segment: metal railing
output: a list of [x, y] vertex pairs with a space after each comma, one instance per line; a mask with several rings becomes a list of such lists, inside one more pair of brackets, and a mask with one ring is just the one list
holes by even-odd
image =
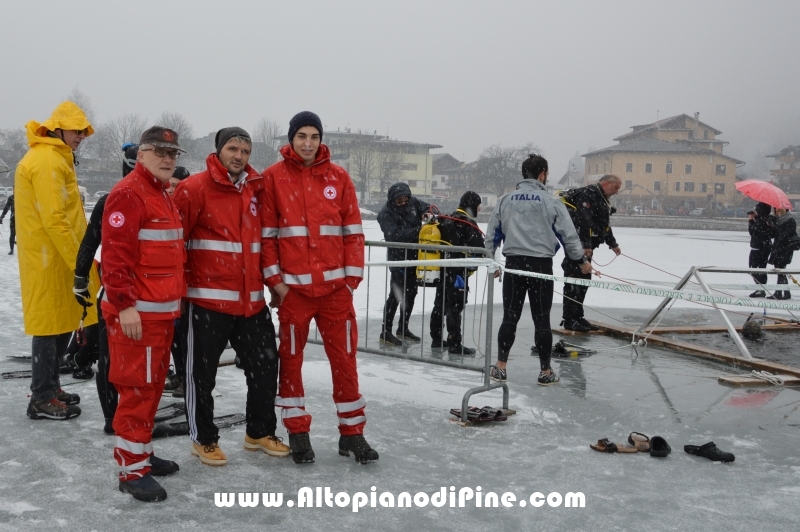
[[[421, 301], [421, 330], [419, 343], [410, 343], [404, 340], [402, 346], [392, 346], [378, 340], [375, 311], [372, 307], [374, 302], [376, 283], [383, 281], [383, 298], [380, 303], [379, 327], [382, 332], [385, 321], [385, 306], [391, 287], [391, 276], [388, 264], [371, 266], [370, 262], [386, 262], [385, 257], [377, 256], [376, 250], [403, 249], [408, 260], [418, 260], [410, 251], [456, 252], [493, 259], [492, 252], [484, 248], [370, 241], [366, 241], [366, 275], [358, 293], [366, 287], [366, 311], [364, 317], [364, 328], [360, 327], [358, 351], [396, 358], [482, 372], [484, 379], [483, 385], [467, 390], [463, 396], [461, 408], [461, 419], [466, 423], [470, 396], [499, 388], [503, 390], [503, 410], [508, 408], [509, 396], [508, 385], [504, 382], [494, 383], [490, 381], [490, 368], [492, 363], [494, 284], [490, 268], [486, 267], [486, 296], [484, 303], [478, 304], [478, 294], [483, 292], [475, 289], [476, 301], [471, 307], [467, 306], [468, 290], [464, 291], [461, 326], [462, 336], [462, 349], [460, 353], [449, 353], [448, 348], [426, 350], [426, 328], [430, 315], [426, 313], [427, 291], [424, 286], [419, 286], [414, 308], [420, 308], [417, 304]], [[463, 347], [467, 334], [467, 320], [468, 308], [472, 310], [474, 324], [477, 312], [480, 312], [478, 343], [484, 343], [477, 346], [484, 359], [482, 367], [472, 363], [471, 355], [465, 355]], [[402, 297], [398, 297], [397, 319], [401, 321], [406, 292], [408, 276], [404, 276]], [[440, 282], [444, 283], [447, 269], [455, 268], [463, 273], [463, 277], [468, 284], [465, 266], [446, 266], [442, 265]], [[446, 318], [445, 307], [446, 293], [442, 286], [441, 310], [441, 327], [445, 329]], [[308, 343], [322, 344], [316, 337]], [[417, 322], [418, 313], [408, 320]], [[382, 270], [383, 276], [378, 275], [372, 270]], [[392, 324], [388, 324], [386, 331], [390, 333]], [[417, 266], [404, 266], [416, 270]], [[361, 332], [363, 328], [364, 334], [362, 343]], [[485, 312], [485, 328], [483, 322]]]
[[[800, 270], [791, 268], [785, 269], [732, 268], [711, 266], [701, 267], [694, 266], [676, 284], [673, 290], [681, 290], [691, 281], [692, 276], [703, 291], [711, 297], [713, 289], [701, 275], [701, 273], [725, 273], [773, 275], [780, 274], [787, 275], [800, 274]], [[753, 360], [753, 357], [724, 310], [718, 305], [715, 299], [711, 298], [710, 303], [719, 313], [730, 335], [745, 360]], [[672, 301], [672, 297], [666, 297], [639, 327], [633, 332], [634, 338], [645, 335], [646, 329], [662, 312]], [[754, 284], [752, 288], [758, 288], [759, 284]], [[790, 285], [786, 284], [787, 290]]]

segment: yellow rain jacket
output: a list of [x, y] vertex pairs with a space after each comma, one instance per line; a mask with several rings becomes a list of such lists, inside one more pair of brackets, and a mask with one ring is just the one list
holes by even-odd
[[[58, 106], [51, 117], [42, 124], [32, 121], [27, 124], [27, 137], [30, 148], [17, 167], [15, 177], [15, 207], [22, 304], [26, 334], [38, 336], [54, 335], [73, 331], [78, 328], [83, 309], [77, 302], [72, 291], [78, 249], [87, 228], [86, 217], [78, 189], [72, 150], [59, 139], [47, 136], [47, 131], [88, 129], [87, 135], [94, 133], [83, 111], [74, 102], [64, 102]], [[84, 326], [97, 323], [97, 306], [95, 298], [99, 288], [99, 280], [96, 269], [92, 267], [89, 290], [93, 298]]]

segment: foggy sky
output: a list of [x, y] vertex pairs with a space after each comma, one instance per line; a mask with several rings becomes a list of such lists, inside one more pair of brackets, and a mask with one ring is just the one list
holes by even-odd
[[536, 143], [551, 162], [551, 178], [561, 176], [574, 153], [614, 145], [613, 138], [629, 131], [629, 127], [678, 114], [700, 112], [700, 120], [722, 131], [728, 154], [752, 163], [756, 155], [800, 142], [797, 53], [800, 48], [800, 1], [561, 1], [557, 2], [381, 1], [160, 1], [140, 0], [136, 2], [2, 2], [0, 129], [18, 128], [31, 119], [42, 121], [74, 87], [89, 95], [99, 122], [127, 113], [137, 113], [153, 120], [165, 111], [183, 113], [199, 136], [233, 124], [252, 129], [260, 117], [272, 117], [286, 128], [293, 113], [310, 109], [321, 116], [325, 129], [359, 128], [405, 140], [440, 144], [457, 159], [472, 161], [487, 145]]

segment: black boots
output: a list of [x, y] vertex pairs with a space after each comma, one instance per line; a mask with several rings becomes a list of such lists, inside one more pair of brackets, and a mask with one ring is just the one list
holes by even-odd
[[339, 455], [349, 457], [352, 451], [356, 462], [362, 465], [375, 462], [379, 460], [379, 454], [368, 444], [363, 435], [355, 435], [347, 436], [341, 435], [339, 442]]
[[289, 434], [289, 443], [293, 460], [296, 464], [313, 463], [315, 458], [315, 455], [310, 443], [309, 433], [305, 432], [306, 433]]
[[135, 499], [147, 502], [156, 502], [165, 500], [168, 496], [165, 490], [149, 473], [138, 479], [119, 482], [119, 491], [131, 494]]

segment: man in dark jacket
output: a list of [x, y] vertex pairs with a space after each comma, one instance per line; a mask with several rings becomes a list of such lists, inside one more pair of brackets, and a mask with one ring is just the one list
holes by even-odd
[[10, 210], [10, 235], [9, 240], [10, 250], [9, 255], [13, 255], [16, 235], [15, 222], [14, 195], [12, 193], [8, 198], [1, 215], [0, 216], [0, 225], [3, 219]]
[[[748, 213], [749, 217], [748, 228], [751, 238], [750, 243], [749, 268], [767, 268], [768, 260], [772, 247], [772, 240], [775, 235], [774, 219], [771, 215], [771, 206], [760, 201], [755, 207], [755, 210]], [[752, 277], [757, 284], [762, 285], [767, 283], [767, 274], [753, 274]], [[759, 289], [750, 294], [750, 298], [761, 298], [766, 297], [766, 293], [763, 289]]]
[[[604, 242], [619, 256], [621, 252], [610, 227], [610, 217], [613, 211], [608, 199], [618, 192], [621, 185], [620, 178], [612, 174], [608, 174], [601, 177], [597, 183], [569, 191], [562, 196], [584, 249], [585, 256], [591, 258], [594, 250]], [[568, 283], [564, 285], [563, 300], [563, 325], [565, 329], [583, 332], [598, 329], [584, 318], [583, 302], [589, 287]], [[582, 274], [578, 263], [565, 257], [561, 265], [566, 277], [590, 279], [592, 273]]]
[[[793, 255], [793, 251], [800, 249], [798, 246], [799, 240], [796, 230], [796, 222], [792, 215], [788, 213], [786, 209], [780, 208], [775, 208], [775, 236], [768, 262], [778, 269], [785, 269], [792, 261]], [[786, 291], [776, 291], [766, 299], [781, 300], [786, 300], [791, 299], [791, 293], [787, 289]], [[778, 284], [788, 284], [787, 274], [778, 274]]]
[[[416, 268], [412, 267], [402, 268], [390, 268], [390, 292], [385, 305], [383, 325], [380, 340], [385, 345], [402, 345], [402, 339], [419, 342], [420, 338], [409, 331], [407, 327], [417, 293], [416, 276]], [[430, 205], [412, 196], [409, 186], [405, 183], [395, 183], [389, 189], [387, 202], [378, 215], [378, 221], [387, 242], [418, 243], [422, 215], [429, 210]], [[387, 260], [392, 261], [417, 260], [417, 250], [409, 249], [387, 248]], [[400, 314], [396, 336], [392, 334], [392, 324], [399, 304]]]
[[[448, 353], [466, 356], [474, 356], [476, 350], [462, 346], [461, 318], [468, 294], [468, 278], [475, 270], [464, 267], [443, 268], [442, 281], [437, 287], [434, 306], [431, 316], [430, 327], [433, 348], [448, 347]], [[440, 228], [443, 240], [454, 246], [462, 246], [484, 248], [484, 235], [474, 218], [480, 210], [481, 198], [476, 192], [468, 191], [460, 199], [459, 208], [449, 216], [443, 218]], [[465, 254], [457, 252], [446, 252], [444, 258], [449, 259], [465, 258]], [[446, 343], [442, 343], [443, 335], [442, 317], [444, 313], [448, 335]]]

